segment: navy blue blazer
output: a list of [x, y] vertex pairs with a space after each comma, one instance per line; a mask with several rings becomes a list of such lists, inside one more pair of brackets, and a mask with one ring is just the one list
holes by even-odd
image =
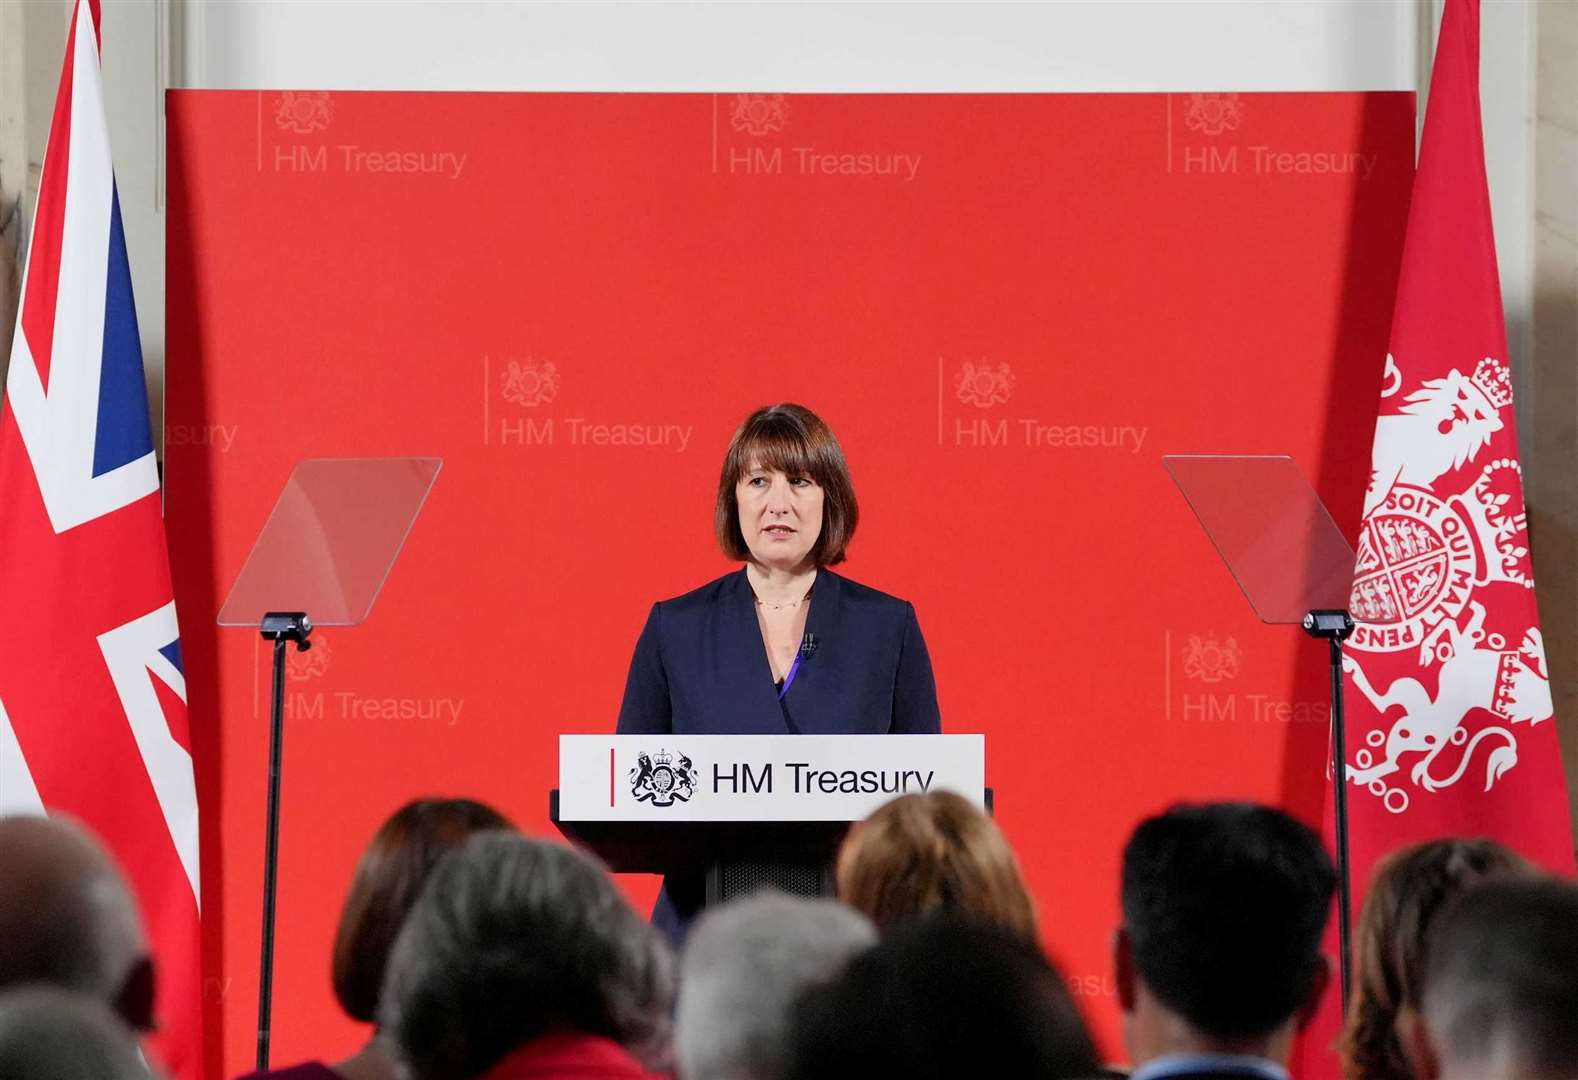
[[820, 569], [816, 577], [806, 628], [817, 644], [803, 662], [787, 694], [780, 701], [759, 627], [753, 593], [743, 568], [680, 597], [655, 604], [635, 648], [617, 727], [620, 734], [785, 734], [936, 733], [941, 730], [935, 683], [926, 647], [912, 604]]
[[[780, 701], [755, 612], [755, 599], [743, 568], [682, 596], [655, 604], [635, 648], [617, 728], [620, 734], [939, 733], [940, 719], [929, 656], [911, 604], [821, 569], [816, 578], [806, 627], [817, 643]], [[651, 920], [678, 945], [704, 903], [705, 885], [699, 877], [670, 877], [666, 878]]]

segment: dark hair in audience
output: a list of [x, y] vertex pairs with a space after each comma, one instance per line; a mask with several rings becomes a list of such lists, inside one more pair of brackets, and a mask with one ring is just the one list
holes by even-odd
[[852, 829], [836, 861], [839, 898], [870, 918], [882, 930], [929, 913], [948, 914], [996, 924], [1034, 941], [1038, 939], [1036, 914], [1014, 853], [993, 820], [961, 796], [947, 791], [904, 795], [889, 801]]
[[1429, 930], [1440, 909], [1461, 891], [1492, 878], [1530, 874], [1534, 868], [1517, 853], [1489, 839], [1442, 839], [1399, 849], [1378, 864], [1358, 924], [1354, 940], [1356, 981], [1340, 1045], [1345, 1076], [1351, 1080], [1412, 1080], [1413, 1074], [1395, 1028], [1401, 1009], [1418, 1009], [1421, 971]]
[[570, 1032], [601, 1036], [621, 1044], [651, 1065], [665, 1062], [673, 988], [670, 955], [656, 931], [638, 917], [599, 865], [567, 847], [513, 833], [491, 832], [478, 835], [439, 862], [410, 913], [391, 954], [380, 1009], [382, 1027], [417, 1080], [465, 1080], [483, 1073], [516, 1048], [551, 1032]]
[[1441, 911], [1428, 938], [1421, 988], [1423, 1014], [1436, 1052], [1468, 1074], [1489, 1071], [1466, 1067], [1490, 1062], [1493, 1055], [1522, 1079], [1578, 1076], [1578, 885], [1548, 877], [1495, 880], [1470, 889]]
[[41, 816], [0, 816], [0, 989], [40, 982], [88, 995], [108, 1004], [128, 1023], [143, 1031], [155, 1028], [155, 971], [142, 922], [128, 881], [111, 855], [87, 827], [65, 815]]
[[1251, 1038], [1269, 1033], [1294, 1016], [1313, 994], [1323, 962], [1319, 949], [1335, 885], [1334, 868], [1317, 835], [1282, 811], [1245, 802], [1176, 806], [1139, 824], [1124, 851], [1121, 894], [1124, 925], [1138, 974], [1156, 998], [1204, 1034], [1223, 1039]]
[[1099, 1072], [1093, 1045], [1060, 975], [1032, 943], [998, 927], [935, 918], [900, 927], [873, 948], [852, 960], [838, 979], [801, 997], [792, 1026], [787, 1080], [816, 1080], [823, 1077], [902, 1077], [906, 1080], [950, 1080], [984, 1074], [983, 1062], [990, 1058], [992, 1076], [1037, 1078], [1088, 1077]]
[[135, 1033], [105, 1004], [88, 996], [57, 987], [35, 984], [0, 994], [0, 1078], [7, 1080], [147, 1080], [150, 1074], [141, 1057]]
[[512, 828], [511, 823], [494, 809], [469, 799], [420, 799], [404, 805], [382, 825], [362, 855], [343, 908], [333, 948], [332, 981], [337, 998], [348, 1015], [363, 1022], [374, 1022], [389, 950], [425, 879], [442, 856], [479, 831]]
[[758, 408], [743, 422], [730, 441], [721, 470], [715, 506], [715, 535], [727, 558], [747, 561], [751, 556], [741, 530], [736, 486], [754, 466], [810, 478], [823, 489], [823, 523], [809, 556], [818, 568], [842, 563], [858, 522], [859, 510], [849, 470], [839, 443], [826, 423], [806, 407], [791, 402]]

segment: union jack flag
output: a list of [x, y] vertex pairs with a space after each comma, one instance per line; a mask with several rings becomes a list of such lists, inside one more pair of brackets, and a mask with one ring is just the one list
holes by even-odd
[[132, 883], [147, 923], [158, 967], [160, 1032], [150, 1042], [173, 1076], [196, 1076], [201, 1066], [198, 823], [184, 679], [128, 259], [112, 166], [101, 82], [98, 2], [78, 0], [51, 124], [0, 423], [0, 813], [69, 813], [92, 828], [116, 856]]

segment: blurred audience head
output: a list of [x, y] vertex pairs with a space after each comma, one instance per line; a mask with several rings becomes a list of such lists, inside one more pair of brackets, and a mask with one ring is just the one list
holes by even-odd
[[987, 1074], [983, 1062], [991, 1061], [991, 1076], [1040, 1078], [1089, 1077], [1098, 1073], [1093, 1045], [1062, 979], [1035, 945], [1000, 927], [934, 917], [894, 930], [873, 948], [853, 958], [833, 982], [803, 994], [792, 1022], [787, 1078], [901, 1077], [905, 1080], [950, 1080]]
[[1578, 1077], [1578, 885], [1549, 878], [1530, 877], [1496, 880], [1469, 889], [1443, 909], [1430, 930], [1420, 985], [1421, 1023], [1410, 1030], [1409, 1045], [1419, 1080], [1571, 1080]]
[[1378, 863], [1356, 930], [1354, 991], [1341, 1044], [1344, 1072], [1348, 1080], [1413, 1080], [1398, 1030], [1399, 1020], [1410, 1023], [1419, 1006], [1419, 982], [1429, 928], [1442, 907], [1463, 890], [1493, 878], [1533, 873], [1531, 865], [1515, 852], [1489, 839], [1443, 839], [1403, 848]]
[[443, 859], [431, 873], [391, 952], [380, 1004], [381, 1025], [415, 1080], [464, 1080], [483, 1075], [512, 1052], [546, 1035], [594, 1035], [618, 1044], [650, 1065], [665, 1063], [673, 984], [668, 948], [646, 921], [638, 917], [599, 865], [567, 847], [513, 833], [482, 832]]
[[837, 863], [837, 886], [840, 899], [870, 918], [879, 929], [885, 930], [925, 914], [955, 915], [997, 925], [1033, 941], [1039, 938], [1034, 908], [1014, 853], [991, 818], [956, 793], [940, 791], [905, 795], [888, 802], [852, 830], [842, 846]]
[[1309, 1013], [1329, 977], [1329, 966], [1319, 950], [1336, 880], [1332, 864], [1315, 833], [1281, 811], [1251, 804], [1179, 805], [1138, 825], [1123, 854], [1121, 898], [1123, 922], [1116, 943], [1117, 982], [1129, 1052], [1135, 1065], [1172, 1053], [1235, 1053], [1285, 1061], [1293, 1033]]
[[333, 948], [332, 975], [334, 989], [341, 1006], [354, 1020], [375, 1022], [388, 955], [403, 922], [429, 873], [444, 854], [464, 844], [476, 832], [513, 827], [505, 817], [486, 805], [466, 799], [420, 799], [404, 805], [382, 825], [360, 858], [341, 916]]
[[799, 899], [769, 891], [706, 913], [688, 937], [682, 963], [674, 1042], [679, 1076], [684, 1080], [780, 1080], [787, 1058], [787, 1031], [792, 1005], [803, 990], [834, 978], [851, 957], [876, 943], [876, 931], [865, 917], [836, 901]]
[[30, 985], [0, 993], [0, 1078], [7, 1080], [149, 1080], [150, 1073], [141, 1055], [135, 1034], [107, 1005], [86, 995], [50, 986]]
[[154, 1025], [154, 970], [141, 920], [128, 885], [110, 856], [84, 828], [67, 818], [17, 817], [0, 818], [0, 975], [0, 989], [27, 983], [44, 983], [85, 994], [108, 1005], [133, 1027], [149, 1031]]

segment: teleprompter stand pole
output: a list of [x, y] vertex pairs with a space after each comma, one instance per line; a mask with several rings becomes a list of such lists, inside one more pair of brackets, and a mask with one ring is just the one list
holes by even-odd
[[1339, 959], [1341, 997], [1344, 1017], [1350, 1000], [1352, 955], [1351, 924], [1351, 888], [1347, 807], [1345, 728], [1343, 704], [1343, 669], [1342, 642], [1353, 633], [1354, 623], [1347, 610], [1314, 610], [1305, 615], [1301, 625], [1310, 636], [1328, 640], [1330, 662], [1332, 733], [1331, 737], [1338, 881]]
[[267, 1070], [269, 1058], [279, 814], [283, 725], [284, 685], [288, 644], [293, 643], [298, 651], [310, 650], [311, 623], [304, 612], [272, 612], [265, 615], [259, 627], [262, 637], [273, 642], [273, 669], [268, 793], [266, 835], [256, 1067], [259, 1072]]

